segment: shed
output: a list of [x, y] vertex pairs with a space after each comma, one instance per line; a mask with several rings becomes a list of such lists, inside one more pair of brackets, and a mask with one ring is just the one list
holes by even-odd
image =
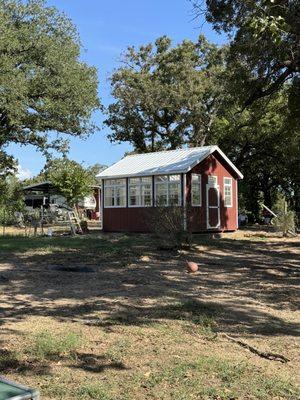
[[[47, 208], [51, 205], [55, 205], [60, 208], [70, 208], [66, 200], [57, 190], [53, 184], [49, 181], [45, 181], [23, 187], [25, 205], [30, 209], [41, 208], [39, 207], [43, 206]], [[100, 220], [100, 202], [101, 190], [100, 186], [91, 186], [92, 195], [87, 196], [78, 203], [78, 209], [83, 210], [86, 215], [89, 219], [96, 220]]]
[[242, 174], [221, 150], [218, 146], [205, 146], [203, 147], [187, 148], [149, 153], [128, 155], [103, 171], [98, 176], [102, 181], [102, 225], [104, 231], [113, 232], [147, 232], [151, 229], [147, 221], [152, 209], [158, 205], [184, 207], [188, 204], [190, 209], [188, 224], [192, 232], [217, 231], [235, 231], [238, 227], [238, 180], [243, 178]]

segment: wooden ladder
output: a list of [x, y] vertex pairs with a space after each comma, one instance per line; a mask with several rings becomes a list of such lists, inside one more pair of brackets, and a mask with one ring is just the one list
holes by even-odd
[[78, 233], [83, 234], [83, 232], [80, 224], [80, 220], [77, 212], [75, 211], [69, 211], [67, 212], [72, 234], [74, 235]]

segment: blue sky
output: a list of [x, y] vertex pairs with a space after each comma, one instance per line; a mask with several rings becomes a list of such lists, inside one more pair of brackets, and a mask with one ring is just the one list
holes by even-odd
[[[204, 33], [208, 39], [217, 43], [224, 42], [223, 38], [216, 34], [206, 22], [193, 20], [191, 3], [187, 0], [48, 0], [47, 3], [56, 7], [67, 14], [78, 28], [83, 46], [82, 59], [97, 68], [99, 76], [99, 93], [102, 102], [105, 106], [111, 101], [107, 79], [117, 66], [120, 53], [125, 50], [128, 45], [140, 45], [153, 41], [161, 35], [168, 35], [176, 44], [186, 38], [195, 39], [200, 33]], [[107, 140], [108, 129], [102, 126], [98, 132], [84, 141], [77, 138], [71, 138], [69, 157], [79, 162], [83, 162], [87, 165], [98, 163], [109, 165], [121, 158], [125, 152], [131, 148], [128, 144], [112, 144]], [[19, 147], [14, 145], [9, 147], [9, 152], [13, 154], [19, 161], [22, 177], [38, 173], [42, 168], [45, 161], [41, 154], [31, 147]], [[102, 117], [100, 113], [96, 113], [93, 118], [101, 126]]]

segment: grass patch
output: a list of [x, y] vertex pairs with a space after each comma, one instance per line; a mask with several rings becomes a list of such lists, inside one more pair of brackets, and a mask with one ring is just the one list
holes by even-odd
[[82, 343], [82, 337], [78, 333], [74, 332], [63, 333], [54, 335], [46, 330], [41, 332], [36, 335], [32, 344], [29, 348], [28, 353], [37, 360], [53, 359], [61, 357], [70, 357], [74, 355], [80, 347]]
[[[191, 398], [206, 400], [218, 399], [219, 400], [242, 399], [255, 399], [259, 400], [275, 398], [293, 400], [299, 397], [299, 393], [295, 387], [289, 382], [277, 377], [269, 377], [264, 374], [258, 369], [245, 362], [234, 362], [230, 360], [223, 359], [215, 357], [204, 357], [195, 362], [178, 362], [172, 367], [167, 367], [160, 371], [153, 373], [146, 379], [142, 379], [141, 386], [146, 388], [152, 394], [153, 398], [164, 398], [167, 389], [169, 398], [176, 400]], [[186, 397], [188, 392], [190, 397]]]
[[127, 338], [121, 338], [111, 345], [108, 349], [105, 354], [106, 358], [107, 358], [113, 362], [118, 364], [122, 364], [124, 360], [124, 358], [128, 352], [131, 346], [131, 341]]
[[119, 254], [137, 242], [131, 236], [123, 235], [115, 239], [111, 238], [84, 236], [66, 237], [21, 237], [17, 236], [11, 237], [6, 236], [2, 237], [0, 235], [0, 248], [2, 253], [8, 254], [17, 252], [18, 253], [23, 253], [29, 251], [47, 253], [51, 254], [52, 253], [64, 252], [67, 250], [68, 253], [74, 252], [78, 253], [78, 252], [90, 254]]
[[79, 388], [76, 398], [85, 399], [106, 400], [110, 400], [111, 398], [108, 392], [101, 384], [97, 384], [87, 383]]

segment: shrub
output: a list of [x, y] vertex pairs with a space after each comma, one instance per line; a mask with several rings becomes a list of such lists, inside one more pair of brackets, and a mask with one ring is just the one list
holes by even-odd
[[171, 248], [181, 248], [185, 246], [190, 247], [192, 240], [192, 236], [189, 228], [185, 226], [188, 219], [189, 207], [169, 206], [159, 206], [159, 205], [151, 209], [148, 218], [150, 222], [150, 227], [160, 242], [160, 247]]
[[279, 195], [275, 204], [274, 207], [275, 212], [278, 216], [273, 219], [273, 223], [276, 228], [283, 233], [283, 236], [287, 236], [289, 231], [290, 232], [294, 232], [295, 230], [295, 214], [293, 211], [289, 211], [287, 205], [287, 203], [283, 195]]
[[67, 333], [58, 335], [54, 335], [48, 331], [46, 329], [35, 336], [33, 345], [30, 347], [29, 352], [38, 359], [56, 358], [62, 356], [69, 356], [73, 354], [77, 351], [81, 344], [81, 337], [78, 333], [72, 332]]

